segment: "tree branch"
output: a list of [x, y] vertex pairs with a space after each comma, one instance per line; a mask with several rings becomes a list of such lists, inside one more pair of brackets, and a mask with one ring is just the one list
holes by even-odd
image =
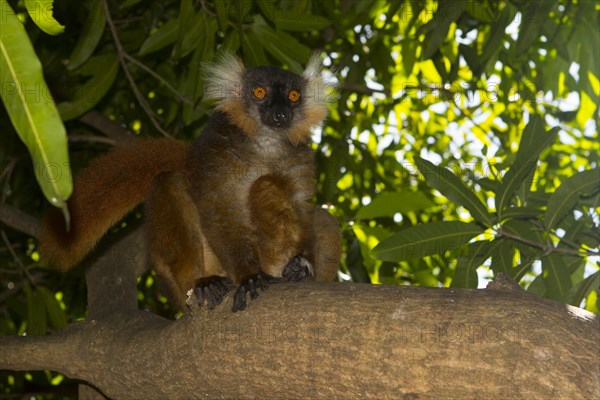
[[505, 230], [501, 230], [497, 233], [497, 237], [504, 237], [511, 240], [526, 244], [530, 246], [538, 248], [544, 250], [547, 254], [554, 253], [565, 254], [580, 257], [594, 256], [598, 256], [600, 253], [591, 251], [581, 251], [573, 249], [568, 248], [556, 247], [547, 245], [515, 235], [510, 233]]
[[74, 325], [58, 335], [46, 337], [4, 337], [0, 346], [0, 369], [52, 369], [91, 383], [110, 398], [328, 398], [334, 397], [411, 398], [517, 397], [522, 398], [594, 398], [599, 396], [600, 361], [594, 349], [600, 340], [599, 322], [596, 316], [578, 308], [540, 299], [523, 291], [494, 289], [451, 289], [378, 286], [363, 284], [307, 283], [273, 285], [243, 312], [230, 313], [231, 297], [213, 311], [195, 308], [172, 323], [144, 311], [132, 310], [107, 314]]
[[5, 203], [0, 203], [0, 221], [10, 227], [25, 233], [35, 238], [39, 238], [41, 231], [41, 222], [37, 219], [27, 214], [20, 210]]

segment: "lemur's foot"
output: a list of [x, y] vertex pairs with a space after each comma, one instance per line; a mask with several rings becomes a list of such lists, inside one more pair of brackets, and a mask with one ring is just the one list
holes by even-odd
[[219, 276], [209, 276], [198, 280], [194, 289], [198, 304], [201, 306], [205, 304], [209, 309], [213, 309], [216, 306], [222, 303], [223, 299], [235, 286], [231, 280], [227, 278]]
[[305, 258], [302, 256], [298, 255], [293, 257], [283, 270], [282, 275], [285, 280], [289, 282], [297, 282], [314, 279], [314, 269], [311, 263]]
[[250, 299], [253, 300], [258, 297], [257, 289], [259, 288], [263, 291], [268, 288], [268, 284], [273, 283], [281, 282], [281, 278], [277, 278], [262, 272], [252, 275], [241, 283], [238, 287], [234, 295], [232, 311], [235, 312], [246, 309], [246, 293], [250, 292]]

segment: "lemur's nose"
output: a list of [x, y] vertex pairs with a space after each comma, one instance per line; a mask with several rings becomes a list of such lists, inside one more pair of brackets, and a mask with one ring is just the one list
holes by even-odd
[[273, 115], [273, 121], [277, 124], [282, 124], [286, 123], [288, 119], [288, 115], [286, 113], [280, 112], [275, 112]]

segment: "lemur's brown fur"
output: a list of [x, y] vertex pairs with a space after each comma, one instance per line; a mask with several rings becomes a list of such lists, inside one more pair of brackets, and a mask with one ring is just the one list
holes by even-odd
[[[94, 160], [75, 178], [74, 193], [68, 203], [72, 218], [71, 231], [67, 233], [59, 213], [50, 213], [46, 220], [40, 246], [41, 255], [60, 268], [67, 269], [80, 262], [107, 230], [142, 201], [146, 203], [146, 230], [150, 259], [158, 274], [166, 284], [168, 295], [177, 307], [184, 309], [188, 290], [194, 287], [200, 302], [212, 307], [219, 303], [233, 284], [239, 285], [234, 298], [234, 311], [244, 309], [246, 291], [255, 299], [256, 288], [282, 277], [290, 282], [307, 279], [330, 280], [335, 278], [340, 256], [340, 230], [334, 218], [326, 211], [311, 204], [314, 193], [313, 151], [310, 146], [310, 129], [321, 123], [326, 114], [325, 103], [315, 97], [314, 88], [323, 84], [313, 62], [302, 77], [270, 66], [246, 70], [237, 59], [227, 56], [209, 71], [210, 90], [220, 101], [200, 136], [190, 145], [172, 139], [143, 139], [125, 147], [119, 147]], [[265, 89], [265, 98], [252, 97], [252, 89], [259, 86]], [[293, 90], [300, 91], [302, 101], [294, 101], [286, 94]]]

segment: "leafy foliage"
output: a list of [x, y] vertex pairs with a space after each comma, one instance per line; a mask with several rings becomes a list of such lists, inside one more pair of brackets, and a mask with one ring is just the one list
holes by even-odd
[[[0, 2], [3, 11], [2, 18], [3, 34], [0, 40], [0, 76], [1, 98], [6, 107], [14, 128], [27, 146], [36, 166], [35, 170], [37, 179], [47, 199], [59, 207], [65, 207], [64, 201], [70, 196], [72, 189], [70, 176], [61, 176], [61, 167], [68, 164], [66, 136], [64, 127], [42, 75], [42, 67], [36, 56], [23, 26], [8, 4], [4, 0]], [[34, 2], [30, 1], [26, 4], [35, 21], [53, 34], [59, 33], [55, 20], [44, 18]]]
[[[314, 49], [322, 49], [325, 63], [340, 80], [338, 96], [330, 105], [330, 117], [316, 138], [319, 203], [328, 204], [343, 227], [345, 252], [339, 277], [344, 280], [402, 285], [477, 287], [499, 272], [507, 273], [531, 292], [598, 312], [600, 179], [598, 129], [600, 90], [600, 50], [599, 6], [593, 0], [501, 1], [384, 1], [304, 0], [100, 1], [23, 2], [0, 0], [2, 102], [0, 159], [1, 201], [40, 217], [46, 203], [32, 176], [38, 176], [45, 196], [64, 200], [71, 191], [63, 127], [69, 132], [70, 168], [77, 170], [91, 158], [107, 149], [108, 139], [86, 123], [86, 113], [94, 109], [140, 135], [171, 135], [187, 141], [199, 134], [211, 105], [203, 103], [203, 65], [225, 50], [238, 53], [249, 67], [271, 63], [299, 73]], [[2, 334], [51, 332], [85, 315], [85, 296], [79, 271], [62, 275], [50, 271], [38, 259], [34, 241], [22, 233], [2, 227], [0, 254], [0, 326]], [[171, 312], [157, 291], [152, 272], [140, 277], [140, 304], [167, 315]], [[2, 373], [0, 386], [25, 390], [55, 378], [48, 375], [29, 376]], [[13, 87], [38, 87], [19, 103], [7, 89]], [[40, 180], [38, 172], [51, 164], [59, 167], [53, 180]], [[32, 102], [32, 95], [44, 92], [57, 101]], [[7, 62], [18, 66], [10, 76]], [[27, 108], [39, 110], [25, 118]], [[38, 15], [30, 9], [37, 2]]]

